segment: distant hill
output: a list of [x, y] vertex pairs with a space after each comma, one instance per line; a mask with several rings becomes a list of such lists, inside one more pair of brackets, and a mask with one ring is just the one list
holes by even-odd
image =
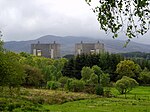
[[30, 53], [30, 47], [32, 43], [38, 43], [36, 42], [40, 41], [40, 43], [54, 43], [52, 42], [56, 41], [56, 43], [60, 43], [61, 45], [61, 54], [62, 56], [68, 54], [74, 54], [75, 50], [74, 52], [75, 47], [75, 43], [80, 43], [81, 41], [86, 42], [95, 42], [100, 41], [98, 42], [104, 43], [106, 51], [108, 51], [114, 53], [120, 53], [131, 52], [135, 52], [137, 51], [150, 53], [150, 45], [148, 45], [137, 43], [131, 41], [126, 48], [123, 48], [123, 46], [125, 43], [124, 41], [116, 40], [96, 39], [85, 37], [79, 37], [69, 36], [63, 37], [51, 35], [46, 35], [34, 40], [22, 41], [12, 41], [6, 42], [4, 43], [4, 47], [9, 50], [17, 52], [26, 52]]

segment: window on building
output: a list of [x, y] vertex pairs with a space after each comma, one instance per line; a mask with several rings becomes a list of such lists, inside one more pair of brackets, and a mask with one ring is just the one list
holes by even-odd
[[93, 54], [95, 53], [95, 50], [90, 50], [90, 53]]
[[37, 56], [41, 56], [42, 54], [41, 50], [37, 50]]

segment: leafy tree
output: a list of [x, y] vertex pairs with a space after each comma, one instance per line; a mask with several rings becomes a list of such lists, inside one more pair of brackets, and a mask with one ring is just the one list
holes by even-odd
[[140, 73], [139, 78], [140, 82], [143, 84], [150, 84], [150, 71], [146, 68]]
[[12, 52], [6, 52], [4, 53], [0, 52], [0, 86], [8, 86], [10, 89], [11, 92], [11, 89], [15, 87], [19, 87], [22, 83], [24, 79], [24, 73], [22, 65], [18, 62], [19, 56], [16, 54]]
[[102, 86], [107, 86], [109, 84], [110, 78], [109, 74], [108, 73], [104, 73], [101, 69], [101, 68], [96, 65], [95, 64], [92, 68], [95, 74], [97, 75], [98, 79], [98, 83]]
[[81, 71], [83, 67], [87, 66], [88, 67], [92, 67], [94, 65], [98, 65], [99, 63], [99, 55], [95, 54], [84, 54], [76, 56], [74, 61], [76, 62], [74, 63], [75, 69], [75, 74], [79, 76], [80, 77], [79, 80], [81, 77]]
[[91, 85], [97, 85], [98, 83], [98, 76], [94, 73], [93, 72], [90, 76], [90, 79], [88, 80], [87, 81], [88, 84]]
[[[101, 29], [107, 32], [110, 31], [114, 34], [113, 37], [114, 38], [118, 37], [118, 33], [123, 30], [124, 27], [125, 29], [125, 31], [124, 31], [129, 40], [134, 37], [137, 37], [139, 33], [140, 34], [144, 34], [149, 30], [150, 18], [150, 8], [149, 10], [150, 5], [150, 1], [148, 0], [99, 0], [99, 2], [98, 6], [95, 7], [97, 8], [93, 8], [93, 12], [97, 14], [97, 20], [99, 21]], [[93, 3], [90, 3], [95, 0], [85, 0], [89, 5]]]
[[120, 61], [122, 62], [118, 63], [117, 67], [116, 72], [117, 73], [119, 74], [119, 78], [120, 78], [124, 76], [132, 77], [133, 78], [138, 79], [138, 76], [141, 71], [141, 69], [139, 65], [134, 63], [133, 61], [129, 60], [123, 60], [125, 61]]
[[98, 82], [100, 85], [100, 79], [103, 73], [103, 72], [100, 67], [99, 67], [96, 65], [95, 64], [92, 68], [94, 72], [98, 77]]
[[91, 75], [95, 72], [89, 67], [83, 67], [81, 73], [82, 77], [82, 81], [83, 80], [86, 82], [90, 79]]
[[133, 88], [137, 86], [138, 84], [136, 80], [128, 77], [127, 76], [123, 76], [122, 79], [118, 80], [116, 83], [116, 88], [121, 94], [125, 94], [125, 98], [126, 97], [126, 93], [130, 92]]
[[24, 69], [25, 73], [26, 77], [25, 75], [25, 80], [23, 84], [24, 86], [28, 86], [41, 87], [44, 82], [43, 75], [41, 72], [41, 70], [37, 68], [33, 67], [29, 65], [24, 65]]
[[108, 86], [110, 81], [110, 75], [107, 73], [103, 73], [101, 76], [100, 81], [101, 83], [100, 84], [104, 87]]

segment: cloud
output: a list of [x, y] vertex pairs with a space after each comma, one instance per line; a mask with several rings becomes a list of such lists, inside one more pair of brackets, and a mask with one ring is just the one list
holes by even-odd
[[98, 23], [96, 20], [96, 17], [85, 2], [84, 0], [32, 0], [25, 0], [27, 1], [21, 0], [1, 0], [0, 3], [0, 8], [1, 12], [0, 17], [0, 25], [4, 35], [3, 39], [6, 40], [26, 40], [30, 39], [37, 38], [42, 35], [49, 34], [59, 35], [64, 36], [68, 35], [81, 36], [95, 36], [100, 35], [100, 33]]
[[[111, 39], [111, 35], [107, 35], [102, 31], [99, 30], [99, 24], [96, 18], [96, 16], [85, 2], [84, 0], [0, 0], [0, 30], [2, 30], [3, 34], [4, 35], [2, 39], [6, 41], [15, 40], [29, 40], [34, 39], [47, 34], [53, 35], [66, 36], [70, 35], [75, 36], [81, 36], [96, 37], [103, 38], [110, 37]], [[145, 41], [141, 39], [142, 42], [147, 42], [148, 39]]]

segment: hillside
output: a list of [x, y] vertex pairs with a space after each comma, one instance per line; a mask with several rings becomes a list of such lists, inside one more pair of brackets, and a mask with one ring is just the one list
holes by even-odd
[[99, 41], [103, 43], [104, 43], [106, 51], [112, 52], [115, 53], [133, 52], [138, 51], [146, 52], [150, 52], [150, 45], [140, 44], [141, 43], [130, 42], [126, 48], [123, 48], [123, 46], [125, 43], [125, 41], [116, 40], [96, 39], [85, 37], [77, 37], [69, 36], [63, 37], [51, 35], [46, 35], [34, 40], [22, 41], [13, 41], [5, 42], [4, 47], [9, 50], [17, 52], [26, 52], [30, 53], [30, 45], [33, 43], [37, 43], [39, 40], [42, 43], [53, 43], [55, 41], [61, 44], [61, 55], [72, 54], [74, 54], [75, 50], [74, 52], [75, 47], [75, 43], [80, 43], [81, 41], [86, 42], [95, 42]]

